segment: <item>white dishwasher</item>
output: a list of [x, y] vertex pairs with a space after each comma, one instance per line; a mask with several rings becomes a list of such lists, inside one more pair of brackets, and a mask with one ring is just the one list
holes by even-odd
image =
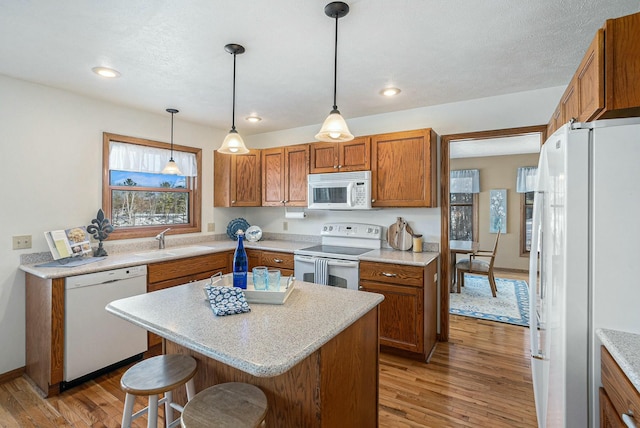
[[69, 277], [65, 281], [65, 313], [64, 386], [71, 382], [78, 383], [99, 371], [133, 357], [138, 357], [147, 350], [147, 337], [146, 330], [107, 312], [104, 307], [111, 301], [146, 293], [146, 284], [147, 266], [143, 265]]

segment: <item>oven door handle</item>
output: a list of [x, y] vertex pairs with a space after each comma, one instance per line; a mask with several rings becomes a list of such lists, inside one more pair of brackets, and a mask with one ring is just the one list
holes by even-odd
[[[328, 265], [331, 266], [349, 267], [356, 268], [360, 265], [358, 261], [341, 260], [333, 259], [329, 259]], [[293, 260], [306, 263], [314, 263], [316, 259], [324, 259], [323, 257], [300, 255], [295, 255]]]

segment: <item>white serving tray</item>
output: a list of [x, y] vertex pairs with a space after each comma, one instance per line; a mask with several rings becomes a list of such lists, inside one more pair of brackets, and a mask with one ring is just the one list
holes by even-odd
[[[244, 291], [245, 297], [248, 303], [271, 304], [284, 304], [290, 295], [295, 285], [296, 279], [292, 276], [280, 278], [280, 286], [279, 291], [271, 290], [255, 290], [251, 274], [249, 274], [247, 278], [247, 287]], [[211, 279], [210, 285], [217, 286], [222, 286], [233, 287], [233, 273], [223, 275], [219, 273], [212, 276]]]

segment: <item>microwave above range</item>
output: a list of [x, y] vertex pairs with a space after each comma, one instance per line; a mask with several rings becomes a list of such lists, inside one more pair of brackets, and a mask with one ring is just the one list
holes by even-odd
[[308, 209], [314, 209], [343, 210], [362, 210], [371, 209], [371, 171], [360, 171], [356, 172], [329, 173], [323, 174], [308, 174]]

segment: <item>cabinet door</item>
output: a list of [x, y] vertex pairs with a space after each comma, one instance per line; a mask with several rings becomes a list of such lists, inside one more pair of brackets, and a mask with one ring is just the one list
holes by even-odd
[[338, 171], [339, 154], [338, 153], [338, 143], [319, 142], [310, 144], [310, 173], [330, 173]]
[[617, 413], [611, 401], [607, 395], [603, 387], [599, 388], [600, 418], [600, 428], [622, 428], [626, 426]]
[[640, 74], [640, 13], [633, 14], [614, 19], [607, 20], [604, 28], [605, 38], [605, 79], [606, 97], [605, 102], [607, 111], [613, 111], [610, 115], [605, 114], [602, 118], [640, 116], [640, 86], [637, 82]]
[[249, 153], [240, 155], [231, 155], [214, 152], [214, 207], [235, 207], [260, 206], [260, 175], [261, 167], [260, 150], [251, 150]]
[[284, 148], [281, 147], [262, 150], [262, 206], [283, 206], [285, 198], [285, 190], [284, 185], [285, 177]]
[[309, 170], [309, 143], [304, 145], [288, 146], [284, 147], [285, 167], [285, 176], [284, 180], [285, 194], [284, 202], [286, 206], [303, 207], [308, 207], [307, 198], [308, 186], [307, 186]]
[[592, 120], [604, 107], [604, 31], [598, 30], [581, 63], [576, 74], [577, 89], [580, 101], [580, 111], [577, 120], [583, 122]]
[[379, 306], [379, 326], [380, 344], [412, 352], [424, 353], [423, 306], [423, 290], [419, 288], [365, 281], [361, 281], [360, 290], [378, 293], [384, 295], [384, 300]]
[[569, 122], [572, 118], [577, 120], [580, 113], [580, 108], [579, 97], [577, 87], [577, 80], [578, 79], [574, 78], [566, 89], [561, 101], [562, 115], [564, 123]]
[[371, 141], [369, 137], [360, 137], [348, 142], [340, 143], [338, 145], [338, 159], [339, 157], [338, 170], [341, 172], [370, 170], [371, 160]]
[[436, 170], [435, 163], [436, 135], [434, 131], [430, 129], [419, 130], [371, 136], [372, 204], [375, 207], [436, 207]]

